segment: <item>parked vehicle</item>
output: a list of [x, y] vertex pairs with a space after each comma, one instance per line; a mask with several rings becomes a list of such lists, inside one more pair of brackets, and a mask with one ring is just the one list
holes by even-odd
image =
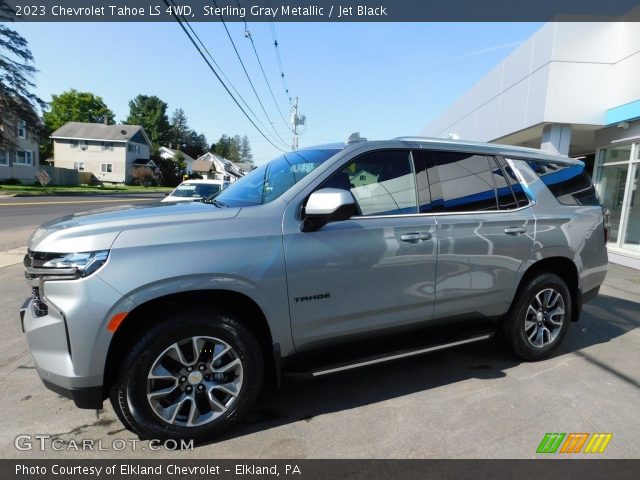
[[217, 193], [228, 185], [228, 182], [224, 182], [220, 180], [204, 179], [202, 180], [192, 180], [184, 181], [170, 193], [165, 196], [161, 201], [164, 202], [187, 202], [198, 201], [213, 195]]
[[108, 396], [123, 425], [144, 437], [209, 439], [237, 423], [253, 406], [265, 382], [279, 383], [281, 373], [294, 370], [318, 376], [486, 339], [496, 334], [519, 359], [536, 360], [549, 356], [560, 344], [571, 322], [578, 320], [582, 304], [597, 294], [607, 269], [603, 212], [582, 162], [532, 149], [489, 144], [407, 137], [386, 141], [366, 141], [352, 135], [348, 144], [333, 144], [289, 152], [260, 167], [202, 203], [131, 207], [119, 211], [74, 215], [44, 224], [32, 235], [24, 264], [33, 293], [20, 315], [39, 376], [50, 389], [73, 399], [80, 408], [99, 408]]

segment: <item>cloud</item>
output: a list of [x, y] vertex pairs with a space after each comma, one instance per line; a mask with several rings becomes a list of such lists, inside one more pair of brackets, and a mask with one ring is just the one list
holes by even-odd
[[447, 63], [466, 58], [483, 55], [489, 53], [510, 48], [516, 47], [522, 44], [521, 40], [516, 42], [512, 42], [496, 45], [491, 46], [480, 49], [467, 52], [453, 56], [449, 57], [438, 62], [435, 64], [440, 64]]

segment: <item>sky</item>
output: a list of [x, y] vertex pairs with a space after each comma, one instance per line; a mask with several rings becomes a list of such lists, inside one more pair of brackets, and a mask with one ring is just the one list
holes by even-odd
[[[434, 118], [543, 25], [539, 23], [283, 23], [275, 24], [283, 68], [291, 96], [299, 96], [299, 112], [307, 117], [299, 143], [300, 147], [345, 140], [349, 134], [357, 131], [370, 140], [417, 134]], [[20, 23], [10, 25], [27, 39], [35, 59], [37, 93], [44, 101], [51, 101], [51, 96], [72, 88], [101, 96], [120, 124], [128, 115], [128, 102], [139, 94], [156, 95], [168, 104], [170, 113], [178, 107], [184, 110], [193, 129], [206, 135], [210, 144], [224, 134], [249, 136], [256, 164], [262, 164], [281, 152], [269, 144], [249, 122], [225, 91], [178, 25], [168, 23]], [[269, 23], [253, 23], [248, 26], [276, 101], [272, 98], [249, 40], [245, 38], [243, 23], [227, 23], [228, 27], [272, 126], [263, 113], [220, 22], [200, 23], [191, 23], [222, 70], [271, 134], [278, 133], [286, 145], [291, 145], [290, 106], [281, 81]]]

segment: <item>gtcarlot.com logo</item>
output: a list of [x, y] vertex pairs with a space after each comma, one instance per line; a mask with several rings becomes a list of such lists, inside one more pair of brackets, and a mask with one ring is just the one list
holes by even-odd
[[565, 454], [590, 453], [603, 453], [614, 435], [611, 433], [568, 433], [546, 433], [538, 447], [535, 453], [550, 454], [560, 453]]

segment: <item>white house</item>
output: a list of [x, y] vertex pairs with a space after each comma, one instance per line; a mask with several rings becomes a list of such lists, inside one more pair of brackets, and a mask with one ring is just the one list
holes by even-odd
[[[167, 147], [161, 146], [158, 153], [160, 157], [166, 160], [174, 160], [175, 156], [180, 150], [175, 150]], [[193, 164], [195, 160], [184, 152], [180, 151], [183, 157], [183, 159], [186, 165], [185, 169], [187, 174], [191, 174], [193, 170]]]
[[25, 122], [20, 119], [2, 118], [0, 121], [0, 126], [7, 134], [7, 129], [13, 130], [8, 136], [10, 140], [5, 146], [0, 146], [0, 180], [12, 178], [18, 179], [24, 183], [31, 183], [35, 181], [35, 175], [39, 168], [39, 161], [38, 140], [33, 132], [28, 129]]
[[193, 164], [192, 171], [201, 175], [205, 178], [207, 178], [233, 182], [242, 177], [245, 173], [235, 163], [216, 154], [211, 152], [207, 152], [196, 160]]
[[54, 166], [90, 172], [101, 181], [113, 183], [125, 183], [131, 181], [131, 174], [134, 164], [146, 164], [150, 158], [151, 143], [143, 128], [138, 125], [111, 125], [75, 122], [68, 122], [50, 136], [54, 143]]

